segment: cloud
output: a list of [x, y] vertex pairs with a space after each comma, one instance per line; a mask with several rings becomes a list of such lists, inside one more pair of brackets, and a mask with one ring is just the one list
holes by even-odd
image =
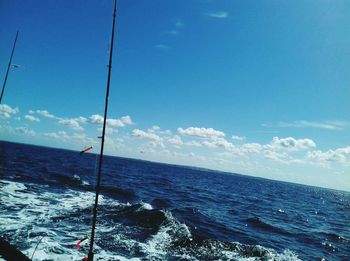
[[202, 128], [194, 127], [190, 127], [185, 129], [181, 128], [178, 128], [177, 130], [180, 134], [190, 136], [195, 136], [203, 138], [219, 137], [225, 137], [225, 133], [221, 131], [216, 130], [212, 128]]
[[154, 132], [152, 133], [156, 132], [160, 132], [160, 127], [158, 125], [154, 125], [154, 126], [151, 127], [153, 128], [148, 129], [148, 132]]
[[134, 129], [131, 134], [131, 135], [135, 137], [144, 138], [152, 140], [156, 142], [161, 142], [164, 140], [161, 137], [153, 133], [143, 131], [139, 129]]
[[75, 130], [79, 130], [80, 131], [84, 130], [84, 128], [80, 126], [79, 122], [77, 120], [73, 119], [63, 119], [58, 121], [59, 124], [68, 126], [73, 129]]
[[55, 115], [54, 115], [50, 113], [46, 110], [39, 110], [33, 111], [35, 110], [29, 110], [28, 113], [29, 115], [35, 117], [32, 115], [36, 114], [50, 119], [55, 119], [59, 120], [63, 118], [56, 117]]
[[243, 144], [241, 147], [242, 152], [247, 153], [254, 153], [259, 154], [263, 148], [263, 146], [261, 144], [257, 143], [245, 143], [247, 144]]
[[[124, 127], [125, 125], [129, 125], [133, 124], [131, 117], [127, 115], [128, 116], [124, 116], [119, 119], [115, 119], [109, 118], [107, 120], [107, 126], [114, 127]], [[91, 123], [103, 124], [104, 117], [98, 114], [94, 114], [89, 117]]]
[[55, 133], [57, 132], [44, 133], [43, 135], [47, 137], [61, 140], [65, 140], [69, 138], [69, 137], [65, 131], [58, 131], [60, 132]]
[[121, 117], [121, 121], [125, 124], [129, 124], [129, 125], [133, 124], [133, 123], [130, 116], [128, 115]]
[[[117, 130], [112, 129], [114, 128], [106, 127], [105, 132], [105, 134], [111, 134], [115, 132], [117, 132]], [[101, 137], [103, 129], [102, 127], [101, 127], [99, 128], [98, 129], [98, 134], [99, 132]]]
[[36, 113], [47, 118], [53, 119], [57, 118], [52, 114], [51, 114], [46, 110], [36, 110]]
[[177, 19], [174, 23], [174, 27], [170, 30], [166, 31], [166, 33], [171, 35], [176, 36], [180, 34], [181, 27], [182, 28], [183, 28], [185, 24], [184, 23], [181, 19]]
[[0, 104], [0, 118], [9, 118], [13, 115], [19, 112], [19, 110], [16, 106], [16, 108], [13, 108], [5, 104]]
[[170, 30], [165, 33], [167, 33], [171, 35], [175, 35], [174, 36], [179, 34], [179, 31], [177, 30]]
[[17, 127], [16, 129], [15, 127], [15, 132], [26, 135], [31, 136], [35, 136], [36, 134], [37, 133], [33, 130], [26, 127]]
[[232, 138], [234, 140], [238, 141], [242, 141], [246, 139], [246, 137], [242, 136], [237, 136], [233, 135]]
[[176, 135], [173, 137], [168, 139], [167, 141], [172, 144], [175, 145], [179, 145], [177, 146], [182, 145], [183, 145], [183, 142], [180, 136]]
[[122, 120], [118, 119], [107, 119], [107, 126], [116, 127], [116, 128], [119, 127], [124, 127], [125, 125]]
[[59, 141], [59, 142], [63, 142], [70, 143], [70, 145], [75, 144], [80, 147], [83, 144], [95, 145], [96, 144], [96, 140], [89, 137], [84, 133], [74, 133], [73, 135], [69, 135], [64, 131], [60, 131], [56, 132], [53, 132], [45, 133], [42, 135], [51, 139], [55, 139]]
[[183, 20], [179, 19], [175, 22], [175, 26], [176, 28], [180, 28], [184, 27], [185, 24], [184, 24]]
[[333, 121], [315, 122], [311, 121], [299, 120], [300, 121], [286, 122], [279, 122], [278, 127], [286, 128], [290, 127], [291, 128], [313, 128], [331, 130], [342, 130], [344, 127], [349, 125], [349, 123], [344, 121]]
[[40, 122], [40, 119], [31, 115], [25, 115], [25, 117], [24, 118], [30, 121], [35, 122]]
[[285, 127], [304, 128], [315, 128], [324, 129], [335, 130], [339, 130], [339, 127], [329, 124], [322, 123], [316, 122], [299, 121], [295, 121], [291, 123], [281, 122], [279, 125], [279, 127]]
[[88, 119], [84, 117], [80, 116], [77, 118], [73, 118], [74, 121], [81, 123], [87, 123], [87, 121]]
[[350, 162], [350, 145], [349, 147], [339, 148], [338, 148], [334, 150], [330, 150], [323, 152], [319, 150], [308, 152], [307, 157], [308, 159], [315, 160], [321, 163], [333, 162], [348, 163]]
[[284, 153], [268, 150], [266, 150], [262, 153], [264, 153], [264, 157], [270, 160], [276, 161], [282, 163], [288, 163], [289, 156], [288, 155], [286, 152], [282, 152]]
[[316, 145], [314, 141], [310, 139], [296, 139], [292, 137], [282, 138], [274, 137], [271, 143], [272, 144], [266, 145], [266, 148], [276, 150], [282, 150], [297, 151], [311, 148], [316, 147]]
[[195, 140], [191, 140], [193, 141], [186, 142], [185, 145], [197, 147], [202, 147], [202, 144], [199, 142]]
[[171, 48], [169, 46], [162, 44], [158, 44], [154, 46], [156, 49], [165, 50], [163, 51], [167, 51]]
[[212, 12], [207, 14], [209, 17], [223, 19], [228, 17], [229, 15], [229, 13], [225, 11], [219, 11], [217, 12]]
[[93, 123], [103, 124], [103, 122], [104, 118], [100, 115], [96, 114], [92, 115], [89, 117], [89, 118], [92, 124]]
[[236, 148], [235, 147], [233, 144], [222, 138], [216, 138], [212, 140], [206, 140], [202, 142], [203, 145], [209, 148], [222, 148], [228, 151], [232, 151]]
[[172, 135], [172, 132], [169, 130], [161, 130], [161, 129], [158, 125], [154, 125], [154, 126], [151, 127], [153, 128], [148, 129], [147, 132], [152, 133], [157, 133], [159, 135]]

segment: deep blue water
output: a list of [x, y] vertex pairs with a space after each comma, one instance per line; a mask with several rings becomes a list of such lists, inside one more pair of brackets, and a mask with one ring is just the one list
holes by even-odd
[[[104, 157], [102, 188], [96, 235], [96, 260], [300, 260], [350, 260], [350, 193], [346, 192], [294, 184], [194, 168], [169, 165], [115, 157]], [[30, 257], [36, 244], [42, 238], [33, 260], [80, 260], [88, 251], [88, 243], [79, 249], [75, 249], [75, 243], [89, 233], [91, 222], [97, 155], [87, 153], [80, 157], [78, 152], [5, 142], [0, 142], [0, 234], [8, 239]]]

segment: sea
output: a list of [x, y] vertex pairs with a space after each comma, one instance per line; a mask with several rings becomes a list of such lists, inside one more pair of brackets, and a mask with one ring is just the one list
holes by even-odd
[[[103, 157], [103, 170], [97, 220], [95, 248], [95, 260], [277, 260], [350, 260], [350, 193], [346, 192], [283, 182], [224, 172], [181, 166], [156, 163], [134, 159], [107, 156]], [[92, 213], [98, 156], [92, 153], [81, 154], [73, 151], [13, 143], [0, 141], [0, 234], [33, 260], [80, 260], [88, 254], [89, 240], [82, 241], [80, 249], [76, 244], [80, 240], [90, 236]]]

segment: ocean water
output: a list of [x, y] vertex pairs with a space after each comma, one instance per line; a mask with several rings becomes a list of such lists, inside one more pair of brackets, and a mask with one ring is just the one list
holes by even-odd
[[[105, 157], [102, 181], [102, 191], [97, 221], [95, 254], [96, 260], [350, 260], [350, 193], [346, 192], [293, 184], [213, 171], [114, 157]], [[32, 260], [80, 260], [88, 253], [88, 244], [84, 242], [78, 250], [74, 244], [90, 232], [97, 156], [91, 153], [80, 156], [78, 152], [11, 143], [0, 141], [0, 233], [29, 257], [40, 240]]]

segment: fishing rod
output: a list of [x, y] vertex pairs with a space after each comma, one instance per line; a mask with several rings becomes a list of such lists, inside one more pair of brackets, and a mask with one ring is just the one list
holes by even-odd
[[14, 52], [18, 36], [19, 32], [20, 31], [17, 31], [15, 39], [12, 50], [8, 66], [3, 85], [1, 94], [0, 99], [0, 104], [1, 104], [4, 92], [6, 85], [7, 80], [10, 68], [12, 63], [12, 59]]
[[101, 143], [101, 147], [99, 161], [98, 172], [96, 184], [96, 189], [95, 202], [93, 210], [93, 219], [91, 233], [90, 246], [88, 256], [88, 261], [93, 261], [94, 254], [93, 251], [94, 240], [95, 234], [95, 230], [97, 218], [97, 213], [98, 201], [100, 190], [100, 182], [101, 178], [102, 166], [104, 146], [105, 136], [106, 124], [108, 108], [108, 103], [110, 84], [111, 73], [113, 53], [115, 23], [117, 4], [116, 0], [114, 0], [114, 7], [112, 27], [112, 35], [111, 39], [110, 52], [108, 69], [108, 73], [106, 93], [105, 102], [104, 119], [102, 133]]

